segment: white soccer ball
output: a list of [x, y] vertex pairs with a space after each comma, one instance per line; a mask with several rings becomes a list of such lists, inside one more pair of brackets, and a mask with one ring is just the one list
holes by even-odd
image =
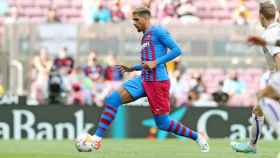
[[75, 145], [78, 151], [81, 152], [91, 152], [93, 149], [93, 138], [90, 134], [86, 133], [84, 134], [83, 134], [79, 136], [78, 137], [75, 141]]

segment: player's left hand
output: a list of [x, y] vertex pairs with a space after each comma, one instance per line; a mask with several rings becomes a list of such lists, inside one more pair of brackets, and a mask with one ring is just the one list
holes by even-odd
[[115, 65], [116, 70], [117, 69], [123, 74], [126, 72], [132, 72], [133, 70], [133, 69], [124, 65]]
[[153, 61], [148, 61], [143, 64], [143, 68], [148, 69], [152, 69], [156, 68], [157, 64], [157, 61], [155, 60]]
[[247, 40], [248, 43], [257, 45], [262, 46], [264, 47], [267, 43], [266, 42], [263, 38], [256, 36], [250, 36]]

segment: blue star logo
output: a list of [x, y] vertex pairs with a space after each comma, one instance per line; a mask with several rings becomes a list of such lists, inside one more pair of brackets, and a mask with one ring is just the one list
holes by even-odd
[[[169, 115], [170, 118], [176, 121], [180, 121], [183, 118], [187, 111], [187, 108], [185, 107], [183, 107], [179, 109]], [[152, 128], [157, 128], [156, 124], [154, 120], [154, 118], [149, 118], [147, 119], [146, 119], [142, 121], [142, 125]], [[168, 134], [169, 133], [161, 130], [159, 130], [157, 134], [157, 139], [159, 140], [163, 140], [167, 138]], [[178, 136], [179, 139], [184, 138], [179, 136]]]

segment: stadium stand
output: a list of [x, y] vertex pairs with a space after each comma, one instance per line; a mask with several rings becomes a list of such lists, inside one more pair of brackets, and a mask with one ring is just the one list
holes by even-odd
[[[154, 17], [163, 23], [167, 24], [171, 21], [174, 23], [200, 23], [204, 25], [216, 24], [233, 25], [245, 25], [248, 23], [252, 23], [257, 20], [257, 2], [254, 0], [233, 0], [229, 1], [219, 0], [208, 0], [205, 6], [205, 0], [176, 0], [172, 1], [164, 0], [137, 0], [133, 1], [125, 0], [99, 0], [95, 1], [85, 0], [7, 0], [8, 7], [5, 12], [0, 18], [0, 36], [3, 36], [3, 24], [8, 23], [22, 22], [31, 23], [45, 23], [49, 22], [70, 23], [78, 23], [119, 22], [129, 18], [131, 9], [137, 5], [145, 5], [151, 8]], [[251, 106], [254, 102], [254, 95], [258, 88], [259, 80], [263, 70], [259, 68], [250, 68], [237, 70], [239, 76], [246, 86], [246, 94], [230, 96], [228, 103], [232, 106]], [[209, 96], [218, 90], [220, 81], [225, 81], [229, 70], [221, 68], [190, 68], [182, 75], [183, 83], [189, 83], [193, 73], [199, 73], [205, 85], [205, 94]], [[106, 81], [100, 82], [100, 86], [97, 91], [92, 94], [93, 98], [102, 98], [105, 95], [99, 91], [103, 87], [105, 82], [109, 85], [112, 83], [112, 87], [117, 87], [120, 83], [119, 81]], [[36, 92], [42, 95], [43, 92], [33, 87], [30, 89], [36, 91], [31, 93], [33, 98], [39, 97], [39, 103], [44, 97], [34, 93]], [[186, 102], [189, 94], [180, 94], [181, 98], [178, 98], [178, 104]], [[77, 86], [73, 82], [72, 88], [78, 90]], [[103, 64], [101, 68], [105, 70], [106, 65]], [[115, 73], [112, 69], [106, 73]], [[101, 93], [101, 97], [95, 95]], [[101, 99], [97, 99], [100, 104]], [[71, 87], [69, 84], [65, 87]], [[108, 22], [105, 18], [110, 19]], [[110, 90], [104, 88], [108, 92]], [[94, 81], [89, 81], [89, 83]]]

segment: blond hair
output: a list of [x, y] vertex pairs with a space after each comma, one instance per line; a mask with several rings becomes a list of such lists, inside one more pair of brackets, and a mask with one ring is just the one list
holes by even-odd
[[142, 16], [146, 16], [150, 17], [151, 15], [150, 9], [146, 7], [138, 7], [134, 9], [132, 13], [134, 15]]

